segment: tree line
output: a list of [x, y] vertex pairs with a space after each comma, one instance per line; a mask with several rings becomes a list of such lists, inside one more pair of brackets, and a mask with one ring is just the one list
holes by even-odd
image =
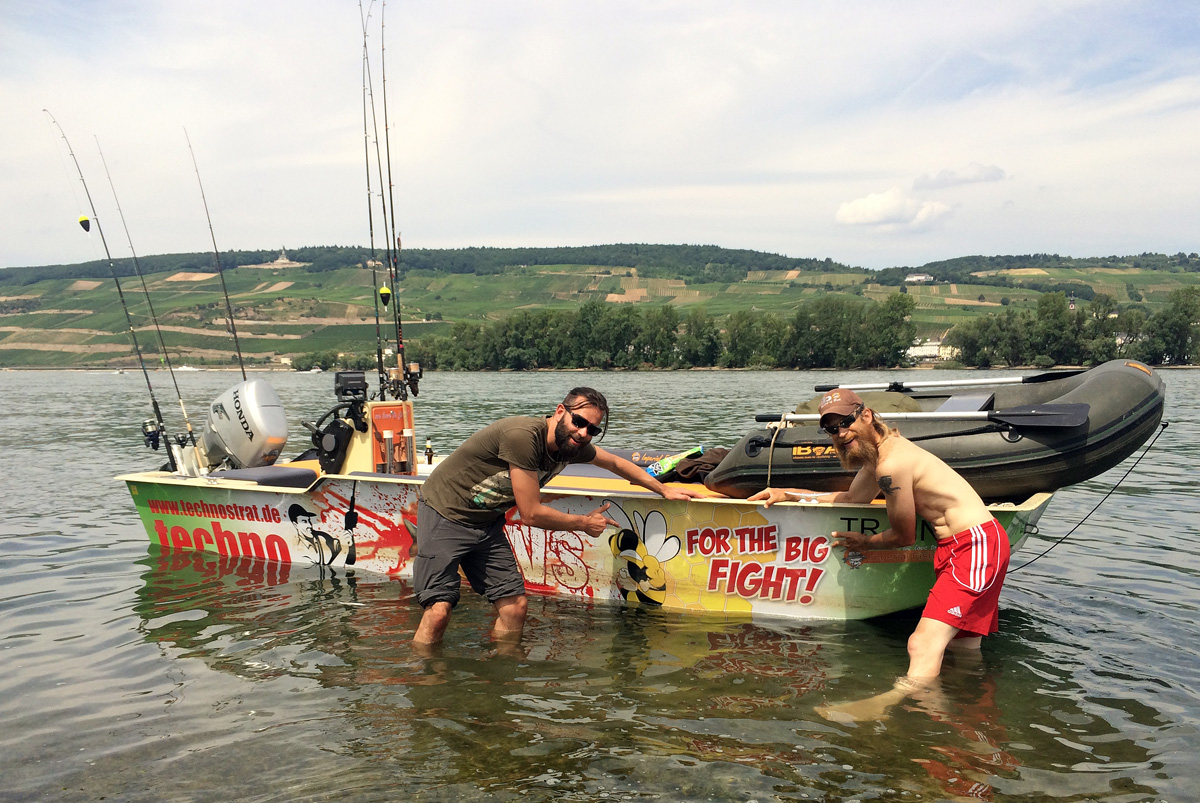
[[928, 263], [919, 268], [907, 267], [895, 267], [879, 270], [872, 279], [881, 285], [902, 286], [909, 274], [917, 271], [929, 274], [938, 283], [959, 283], [1007, 287], [1017, 286], [1042, 292], [1062, 291], [1077, 294], [1090, 301], [1093, 289], [1083, 284], [1042, 282], [1024, 275], [1015, 283], [1010, 275], [999, 275], [1001, 271], [1032, 268], [1052, 269], [1059, 268], [1125, 269], [1129, 268], [1176, 273], [1200, 272], [1200, 254], [1179, 252], [1173, 255], [1146, 252], [1137, 255], [1078, 258], [1043, 253], [1019, 255], [967, 256]]
[[955, 326], [946, 336], [946, 343], [959, 349], [958, 361], [967, 366], [988, 367], [998, 364], [1049, 367], [1055, 365], [1091, 365], [1118, 358], [1131, 358], [1150, 364], [1191, 364], [1200, 348], [1200, 287], [1188, 286], [1172, 291], [1165, 307], [1149, 315], [1138, 305], [1127, 306], [1119, 311], [1115, 300], [1107, 294], [1097, 293], [1087, 302], [1073, 309], [1062, 291], [1039, 296], [1036, 309], [1012, 310], [980, 316]]
[[[897, 293], [881, 301], [834, 295], [823, 296], [801, 306], [790, 318], [741, 309], [718, 321], [698, 306], [682, 314], [671, 305], [649, 307], [592, 300], [575, 310], [522, 310], [496, 322], [456, 322], [449, 335], [408, 340], [405, 358], [431, 370], [483, 371], [488, 370], [689, 368], [694, 367], [815, 369], [820, 368], [859, 369], [910, 366], [908, 351], [915, 341], [915, 326], [909, 317], [916, 303], [906, 294]], [[1149, 315], [1137, 304], [1119, 311], [1113, 297], [1101, 293], [1075, 308], [1063, 293], [1045, 294], [1034, 309], [1008, 309], [959, 323], [947, 333], [945, 343], [958, 349], [957, 363], [971, 367], [1016, 366], [1092, 365], [1119, 358], [1133, 358], [1149, 364], [1191, 364], [1200, 348], [1200, 287], [1190, 286], [1173, 291], [1166, 307]], [[297, 370], [342, 368], [373, 369], [375, 356], [327, 352], [304, 355], [293, 362]]]
[[[494, 275], [514, 267], [544, 265], [584, 265], [638, 270], [640, 275], [700, 281], [741, 281], [750, 270], [785, 271], [858, 272], [869, 276], [872, 271], [836, 263], [830, 259], [794, 258], [772, 253], [705, 245], [610, 244], [574, 247], [522, 248], [402, 249], [399, 254], [398, 271], [423, 270], [455, 274]], [[307, 246], [287, 249], [288, 258], [305, 264], [306, 271], [318, 273], [366, 265], [370, 261], [385, 262], [385, 250], [356, 246]], [[0, 269], [0, 284], [24, 285], [47, 279], [104, 279], [112, 276], [106, 259], [75, 264]], [[216, 272], [213, 252], [140, 256], [138, 262], [143, 275], [169, 271]], [[280, 252], [263, 250], [231, 251], [220, 252], [221, 269], [272, 262]], [[129, 258], [117, 258], [112, 265], [118, 277], [134, 276], [134, 265]]]
[[[418, 361], [427, 369], [475, 371], [489, 370], [689, 368], [693, 367], [806, 369], [831, 367], [864, 368], [905, 364], [915, 336], [915, 324], [909, 319], [916, 302], [904, 294], [895, 294], [881, 302], [850, 296], [825, 295], [804, 305], [790, 317], [738, 309], [721, 321], [709, 315], [703, 307], [694, 307], [683, 314], [668, 304], [654, 307], [590, 300], [574, 310], [521, 310], [497, 322], [457, 322], [448, 335], [408, 340], [405, 359]], [[296, 369], [373, 366], [373, 355], [346, 355], [338, 362], [334, 354], [312, 354], [292, 362]]]

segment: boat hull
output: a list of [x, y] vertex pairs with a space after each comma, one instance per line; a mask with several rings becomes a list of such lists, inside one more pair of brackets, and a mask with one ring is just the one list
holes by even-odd
[[[1088, 420], [1079, 427], [1009, 427], [993, 421], [897, 420], [894, 424], [903, 435], [939, 457], [964, 477], [986, 501], [1019, 501], [1039, 492], [1049, 492], [1089, 479], [1117, 465], [1148, 440], [1162, 419], [1166, 391], [1159, 375], [1147, 367], [1131, 361], [1112, 361], [1087, 371], [1064, 374], [1063, 378], [1031, 384], [972, 386], [972, 394], [985, 390], [994, 396], [989, 409], [995, 411], [1027, 405], [1088, 404]], [[806, 488], [819, 491], [846, 490], [854, 474], [841, 467], [828, 435], [814, 424], [752, 431], [742, 438], [704, 481], [709, 489], [742, 499], [768, 486]], [[911, 393], [907, 401], [925, 411], [933, 411], [953, 397], [950, 391]]]
[[[545, 489], [544, 500], [562, 511], [581, 514], [609, 502], [608, 515], [621, 524], [595, 538], [580, 533], [542, 530], [524, 525], [513, 512], [505, 529], [531, 593], [559, 595], [587, 602], [605, 601], [708, 614], [784, 617], [794, 619], [862, 619], [922, 606], [933, 581], [932, 561], [935, 542], [931, 529], [921, 522], [917, 544], [905, 549], [874, 551], [850, 565], [830, 545], [829, 533], [839, 530], [880, 531], [889, 526], [884, 505], [777, 504], [769, 509], [742, 500], [718, 498], [670, 502], [587, 465], [581, 474], [559, 477]], [[298, 565], [320, 565], [396, 578], [410, 578], [415, 546], [416, 506], [421, 477], [326, 475], [305, 488], [277, 487], [230, 479], [188, 478], [162, 472], [123, 475], [151, 541], [166, 550], [204, 553], [211, 571], [219, 573], [226, 564], [243, 572], [246, 557], [276, 578]], [[1018, 505], [998, 505], [992, 510], [1008, 532], [1014, 549], [1019, 549], [1051, 499], [1041, 493]]]

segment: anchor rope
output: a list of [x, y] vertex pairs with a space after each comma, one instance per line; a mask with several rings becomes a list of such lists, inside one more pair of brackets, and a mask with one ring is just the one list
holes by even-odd
[[780, 432], [786, 425], [786, 413], [782, 414], [773, 434], [770, 443], [768, 454], [767, 477], [766, 488], [770, 489], [773, 467], [773, 461], [775, 442], [778, 437]]
[[1010, 570], [1007, 574], [1012, 574], [1025, 568], [1047, 554], [1064, 541], [1088, 520], [1128, 477], [1154, 445], [1157, 440], [1169, 425], [1169, 422], [1162, 422], [1158, 432], [1133, 463], [1122, 476], [1088, 513], [1065, 534], [1039, 554], [1015, 569]]

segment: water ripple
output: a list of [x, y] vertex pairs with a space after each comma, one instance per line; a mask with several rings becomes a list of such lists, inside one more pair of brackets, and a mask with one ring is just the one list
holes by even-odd
[[[1193, 754], [1200, 728], [1200, 531], [1200, 490], [1192, 480], [1200, 453], [1200, 373], [1171, 371], [1168, 428], [1152, 452], [1086, 522], [1044, 557], [1011, 575], [1003, 596], [1001, 633], [988, 640], [981, 661], [949, 660], [937, 701], [910, 701], [882, 722], [855, 726], [825, 721], [815, 707], [879, 694], [905, 669], [912, 614], [859, 623], [726, 620], [533, 597], [525, 636], [517, 650], [492, 641], [488, 606], [465, 598], [443, 647], [427, 657], [408, 647], [420, 615], [407, 585], [300, 567], [279, 585], [247, 565], [217, 578], [188, 556], [163, 556], [150, 546], [117, 473], [162, 462], [141, 447], [136, 418], [147, 405], [140, 377], [55, 372], [16, 374], [0, 386], [0, 521], [0, 657], [1, 770], [7, 798], [68, 800], [439, 800], [926, 800], [959, 799], [1143, 801], [1189, 799], [1197, 779]], [[731, 444], [760, 413], [790, 409], [829, 374], [687, 372], [625, 375], [547, 372], [534, 375], [430, 375], [420, 400], [422, 433], [444, 454], [482, 424], [502, 415], [549, 411], [569, 386], [592, 383], [608, 393], [614, 410], [607, 446]], [[1016, 566], [1062, 537], [1101, 501], [1134, 458], [1104, 475], [1059, 493]], [[294, 444], [308, 440], [298, 419], [319, 415], [332, 401], [330, 376], [272, 375], [287, 403]], [[53, 440], [30, 440], [19, 399], [44, 398], [44, 416], [64, 423]], [[232, 374], [180, 374], [184, 392], [201, 404], [227, 387]], [[855, 379], [894, 378], [894, 374], [862, 372]]]

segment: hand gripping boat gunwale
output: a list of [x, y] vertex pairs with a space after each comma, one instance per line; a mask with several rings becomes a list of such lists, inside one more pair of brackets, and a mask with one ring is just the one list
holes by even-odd
[[[1119, 464], [1151, 436], [1162, 418], [1166, 390], [1158, 373], [1136, 361], [1116, 360], [1088, 370], [1043, 374], [1023, 381], [986, 384], [986, 377], [961, 383], [947, 382], [939, 389], [919, 390], [897, 384], [879, 395], [861, 391], [864, 401], [904, 435], [945, 461], [968, 480], [985, 501], [1020, 501], [1035, 493], [1048, 492], [1089, 479]], [[709, 489], [741, 499], [769, 485], [831, 491], [847, 489], [853, 474], [843, 469], [832, 449], [831, 438], [812, 421], [802, 425], [754, 430], [742, 438], [704, 481]], [[1086, 406], [1086, 417], [1079, 421], [1053, 415], [1050, 411]], [[819, 395], [797, 409], [815, 414]], [[918, 410], [931, 416], [909, 419], [898, 410]], [[970, 418], [951, 417], [968, 409]], [[1047, 411], [1040, 421], [1037, 410]]]

